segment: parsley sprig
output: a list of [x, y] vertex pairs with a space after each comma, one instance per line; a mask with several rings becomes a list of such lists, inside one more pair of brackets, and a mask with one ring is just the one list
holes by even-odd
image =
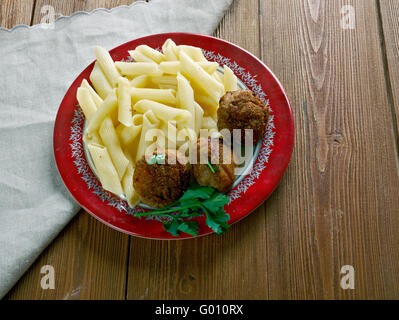
[[214, 168], [213, 166], [208, 159], [208, 163], [207, 163], [209, 167], [212, 172], [213, 173], [215, 174], [219, 169], [220, 168], [216, 165]]
[[224, 194], [220, 193], [212, 187], [203, 187], [196, 185], [189, 189], [188, 189], [178, 201], [164, 208], [153, 211], [138, 213], [134, 215], [138, 217], [142, 216], [155, 215], [167, 218], [167, 221], [163, 221], [163, 228], [174, 236], [179, 236], [180, 232], [183, 232], [194, 236], [198, 234], [199, 227], [197, 221], [184, 220], [204, 215], [206, 215], [206, 225], [212, 229], [216, 234], [221, 235], [228, 231], [229, 226], [227, 222], [230, 218], [223, 208], [229, 202], [229, 198]]
[[166, 157], [165, 154], [155, 154], [153, 155], [152, 155], [150, 159], [149, 159], [147, 163], [150, 165], [157, 164], [164, 164], [165, 162]]

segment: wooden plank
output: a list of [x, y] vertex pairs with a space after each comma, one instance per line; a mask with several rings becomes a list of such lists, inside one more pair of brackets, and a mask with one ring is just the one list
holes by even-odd
[[394, 123], [394, 133], [397, 143], [396, 149], [399, 157], [399, 89], [399, 70], [397, 66], [399, 65], [399, 2], [395, 0], [380, 0], [379, 3], [380, 14], [382, 19], [383, 43], [386, 55], [387, 73], [387, 85], [391, 91], [390, 102], [392, 111], [392, 115]]
[[[397, 298], [399, 294], [398, 236], [396, 231], [399, 226], [397, 191], [399, 187], [390, 101], [384, 76], [383, 53], [379, 45], [378, 10], [373, 0], [334, 1], [302, 0], [262, 0], [261, 43], [259, 48], [258, 1], [238, 0], [225, 18], [216, 34], [240, 45], [261, 56], [282, 81], [293, 103], [296, 122], [296, 143], [292, 162], [279, 188], [259, 210], [233, 227], [229, 234], [221, 238], [210, 236], [193, 240], [161, 242], [132, 238], [127, 292], [130, 299], [194, 299], [329, 298], [382, 298]], [[127, 237], [111, 230], [84, 213], [74, 220], [45, 252], [7, 297], [12, 299], [65, 298], [122, 298], [124, 289], [123, 265], [126, 261]], [[40, 287], [40, 267], [46, 264], [54, 265], [56, 272], [56, 291], [44, 292]], [[349, 3], [356, 9], [356, 30], [340, 29], [340, 8]], [[341, 265], [353, 265], [355, 269], [355, 290], [342, 290], [339, 285]], [[37, 11], [45, 4], [55, 3], [56, 12], [69, 13], [58, 8], [72, 7], [64, 1], [38, 1]], [[388, 38], [384, 12], [386, 3], [381, 0], [384, 34]], [[395, 91], [394, 75], [390, 66], [390, 80]], [[40, 22], [42, 16], [36, 12], [33, 20]], [[387, 10], [395, 12], [393, 0]], [[393, 61], [387, 46], [389, 64]], [[8, 20], [4, 26], [13, 26]], [[79, 1], [78, 7], [86, 1]]]
[[[82, 210], [43, 253], [4, 299], [37, 299], [41, 300], [54, 299], [124, 299], [128, 245], [128, 236], [112, 229], [98, 221]], [[42, 290], [40, 283], [43, 276], [40, 272], [43, 265], [50, 265], [54, 267], [55, 275], [55, 290]]]
[[0, 3], [0, 27], [7, 28], [11, 28], [19, 24], [23, 24], [30, 25], [31, 23], [32, 13], [34, 5], [34, 0], [2, 0]]
[[80, 11], [84, 11], [89, 12], [97, 8], [105, 8], [110, 9], [122, 5], [128, 5], [139, 0], [82, 0], [76, 1], [53, 0], [37, 0], [35, 13], [34, 14], [34, 24], [39, 23], [43, 20], [48, 12], [45, 8], [45, 6], [52, 6], [57, 18], [61, 15], [68, 16], [75, 12]]
[[[233, 226], [227, 235], [220, 237], [213, 235], [191, 240], [179, 241], [154, 241], [136, 238], [131, 238], [131, 245], [127, 293], [127, 299], [233, 299], [237, 298], [258, 299], [266, 297], [267, 288], [265, 264], [267, 248], [265, 243], [266, 231], [264, 205], [247, 218]], [[255, 54], [259, 55], [259, 16], [257, 0], [237, 0], [224, 18], [215, 35], [231, 41], [247, 49]]]
[[259, 20], [259, 4], [255, 1], [248, 1], [246, 2], [241, 0], [239, 1], [235, 1], [229, 11], [227, 11], [218, 28], [215, 32], [215, 36], [234, 43], [249, 51], [260, 58], [260, 51]]
[[[385, 81], [376, 2], [372, 0], [333, 0], [329, 1], [307, 0], [263, 0], [262, 5], [262, 58], [272, 69], [283, 83], [292, 102], [296, 121], [296, 142], [292, 161], [279, 192], [266, 206], [267, 248], [266, 264], [268, 288], [267, 298], [278, 299], [393, 299], [399, 297], [399, 236], [396, 231], [399, 227], [399, 205], [398, 198], [399, 182], [394, 139], [392, 133], [392, 119]], [[343, 265], [352, 265], [355, 270], [355, 290], [343, 290], [340, 286], [340, 270]], [[350, 4], [355, 10], [356, 24], [354, 30], [341, 28], [341, 7]]]
[[[8, 299], [124, 299], [125, 295], [126, 270], [128, 251], [129, 237], [106, 226], [94, 219], [82, 210], [72, 222], [39, 258], [6, 297]], [[43, 6], [48, 5], [52, 6], [56, 14], [69, 15], [76, 11], [89, 11], [99, 7], [109, 8], [121, 5], [130, 4], [132, 0], [106, 0], [74, 1], [52, 0], [37, 0], [33, 17], [33, 24], [40, 23], [48, 11], [42, 11]], [[41, 276], [40, 270], [43, 265], [53, 265], [56, 275], [56, 290], [42, 290], [40, 283]]]

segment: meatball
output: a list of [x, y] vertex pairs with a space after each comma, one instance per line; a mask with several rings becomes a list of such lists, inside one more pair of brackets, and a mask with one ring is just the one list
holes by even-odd
[[[154, 161], [148, 163], [145, 156], [136, 163], [133, 179], [133, 185], [142, 202], [154, 208], [161, 208], [170, 204], [178, 200], [189, 187], [191, 174], [191, 167], [190, 163], [184, 164], [179, 160], [181, 155], [177, 151], [171, 150], [167, 150], [165, 151], [153, 153], [157, 155], [165, 155], [164, 164], [160, 164]], [[175, 159], [174, 161], [168, 159]]]
[[[233, 137], [233, 129], [253, 129], [253, 143], [256, 144], [261, 140], [265, 132], [269, 118], [269, 108], [258, 97], [254, 96], [252, 92], [248, 90], [239, 90], [235, 91], [228, 91], [220, 100], [218, 111], [217, 113], [218, 117], [218, 130], [228, 129]], [[241, 131], [241, 144], [245, 144], [245, 136], [251, 134]]]
[[235, 180], [235, 170], [236, 166], [233, 152], [230, 146], [225, 145], [222, 140], [210, 138], [198, 138], [193, 154], [197, 157], [194, 165], [193, 163], [193, 174], [198, 184], [202, 186], [210, 186], [223, 193], [231, 189]]

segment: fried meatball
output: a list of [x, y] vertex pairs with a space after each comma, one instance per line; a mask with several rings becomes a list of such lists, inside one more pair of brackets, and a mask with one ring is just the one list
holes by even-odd
[[[218, 118], [218, 130], [228, 129], [233, 137], [233, 129], [253, 129], [253, 143], [257, 144], [263, 136], [265, 132], [269, 118], [269, 110], [265, 103], [248, 90], [239, 90], [235, 91], [228, 91], [220, 100], [219, 107], [217, 112]], [[241, 144], [245, 144], [245, 135], [250, 133], [241, 132]]]
[[[236, 166], [233, 152], [230, 146], [224, 145], [222, 140], [209, 138], [199, 138], [194, 148], [196, 149], [192, 153], [196, 158], [195, 164], [193, 164], [193, 174], [198, 184], [202, 186], [210, 186], [223, 193], [231, 189], [235, 180], [235, 170]], [[231, 159], [230, 163], [225, 163], [227, 159]]]
[[[191, 169], [191, 165], [188, 163], [183, 165], [179, 160], [180, 156], [175, 150], [167, 150], [163, 152], [157, 152], [153, 154], [161, 155], [164, 154], [165, 158], [164, 164], [160, 164], [156, 163], [152, 164], [147, 163], [145, 156], [136, 163], [133, 179], [133, 185], [142, 202], [154, 208], [161, 208], [170, 204], [178, 200], [188, 188], [190, 183]], [[178, 159], [174, 161], [168, 159]]]

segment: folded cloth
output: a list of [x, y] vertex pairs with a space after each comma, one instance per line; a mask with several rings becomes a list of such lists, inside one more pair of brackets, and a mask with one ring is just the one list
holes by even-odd
[[56, 236], [78, 211], [79, 207], [66, 190], [57, 171], [53, 154], [52, 138], [54, 122], [57, 110], [68, 88], [81, 71], [94, 59], [93, 46], [98, 45], [110, 49], [133, 39], [151, 34], [169, 32], [188, 32], [206, 34], [212, 34], [233, 0], [153, 0], [149, 2], [136, 2], [129, 6], [122, 6], [110, 10], [98, 9], [90, 13], [79, 12], [69, 17], [60, 17], [52, 25], [18, 26], [10, 30], [0, 28], [0, 230], [0, 298], [4, 296], [44, 249]]

